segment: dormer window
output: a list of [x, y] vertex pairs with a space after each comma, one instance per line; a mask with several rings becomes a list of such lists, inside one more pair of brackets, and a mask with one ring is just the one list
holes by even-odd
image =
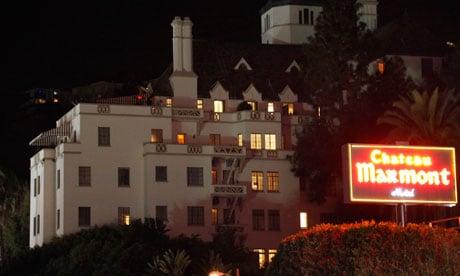
[[224, 111], [224, 101], [220, 100], [214, 100], [214, 113], [223, 113]]
[[258, 110], [258, 106], [257, 102], [253, 101], [248, 101], [247, 103], [251, 106], [251, 110], [253, 111], [257, 111]]
[[283, 103], [283, 114], [292, 115], [294, 115], [294, 104], [292, 103]]
[[196, 103], [197, 105], [197, 109], [203, 109], [203, 100], [202, 99], [198, 99]]
[[234, 70], [247, 70], [251, 71], [252, 69], [251, 67], [244, 58], [241, 58], [237, 64], [235, 65]]
[[273, 102], [269, 102], [267, 106], [267, 112], [271, 112], [270, 113], [274, 112], [274, 104]]
[[171, 98], [167, 98], [166, 101], [166, 107], [172, 107], [172, 99]]

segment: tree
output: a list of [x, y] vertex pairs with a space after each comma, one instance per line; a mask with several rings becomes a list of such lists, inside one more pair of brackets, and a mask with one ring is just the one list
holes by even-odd
[[313, 95], [314, 104], [322, 106], [333, 107], [337, 102], [342, 103], [342, 94], [345, 89], [350, 95], [360, 90], [362, 83], [362, 78], [366, 76], [367, 72], [367, 65], [370, 61], [373, 41], [371, 34], [366, 31], [365, 24], [358, 21], [358, 11], [361, 5], [355, 0], [344, 0], [340, 1], [328, 0], [324, 2], [323, 11], [319, 16], [315, 25], [315, 35], [310, 39], [309, 43], [306, 47], [306, 74], [305, 76], [306, 84]]
[[382, 116], [377, 121], [378, 124], [384, 124], [391, 127], [387, 137], [388, 141], [392, 142], [397, 141], [406, 141], [411, 144], [418, 145], [459, 146], [460, 138], [460, 95], [452, 89], [441, 91], [437, 89], [431, 93], [427, 92], [419, 92], [414, 90], [410, 93], [410, 97], [402, 97], [393, 104], [393, 108], [384, 112]]
[[10, 258], [16, 256], [26, 251], [29, 247], [29, 210], [30, 200], [29, 202], [30, 195], [29, 191], [25, 190], [21, 197], [20, 203], [18, 209], [10, 215], [7, 219], [4, 231], [5, 249], [6, 254], [4, 254]]
[[155, 256], [151, 265], [149, 262], [148, 267], [149, 265], [148, 275], [160, 275], [162, 274], [170, 276], [181, 276], [185, 275], [185, 271], [190, 264], [191, 260], [188, 254], [184, 250], [180, 250], [174, 253], [172, 250], [167, 250], [161, 257]]

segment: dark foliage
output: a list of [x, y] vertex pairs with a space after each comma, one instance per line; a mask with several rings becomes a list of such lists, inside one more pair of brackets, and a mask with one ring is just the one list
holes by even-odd
[[244, 101], [242, 102], [237, 106], [237, 110], [239, 111], [248, 110], [252, 110], [252, 107], [248, 102]]

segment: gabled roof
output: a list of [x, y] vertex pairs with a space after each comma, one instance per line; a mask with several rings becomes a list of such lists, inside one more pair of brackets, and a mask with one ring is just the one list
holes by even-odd
[[287, 5], [291, 5], [312, 6], [322, 6], [323, 2], [322, 0], [269, 0], [260, 10], [259, 12], [261, 15], [270, 9], [274, 7]]
[[[308, 91], [304, 91], [303, 78], [302, 73], [295, 70], [285, 72], [294, 59], [302, 68], [305, 53], [304, 46], [298, 45], [249, 44], [245, 43], [225, 43], [212, 41], [194, 40], [193, 45], [194, 71], [198, 77], [198, 97], [205, 98], [210, 98], [209, 92], [218, 81], [223, 88], [229, 92], [229, 98], [234, 99], [243, 99], [243, 93], [251, 84], [261, 93], [264, 100], [279, 100], [278, 96], [288, 84], [294, 93], [298, 94], [300, 100], [307, 100]], [[157, 95], [172, 95], [172, 90], [168, 80], [172, 70], [170, 65], [160, 77], [152, 82], [153, 89]], [[251, 65], [252, 70], [234, 70], [235, 65], [243, 58]]]

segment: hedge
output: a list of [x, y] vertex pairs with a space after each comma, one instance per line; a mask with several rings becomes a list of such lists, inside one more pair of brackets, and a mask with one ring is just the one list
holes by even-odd
[[277, 253], [267, 270], [267, 275], [421, 275], [460, 275], [460, 235], [456, 230], [413, 224], [403, 227], [397, 225], [393, 223], [377, 223], [370, 222], [337, 225], [323, 224], [287, 237], [281, 243]]

